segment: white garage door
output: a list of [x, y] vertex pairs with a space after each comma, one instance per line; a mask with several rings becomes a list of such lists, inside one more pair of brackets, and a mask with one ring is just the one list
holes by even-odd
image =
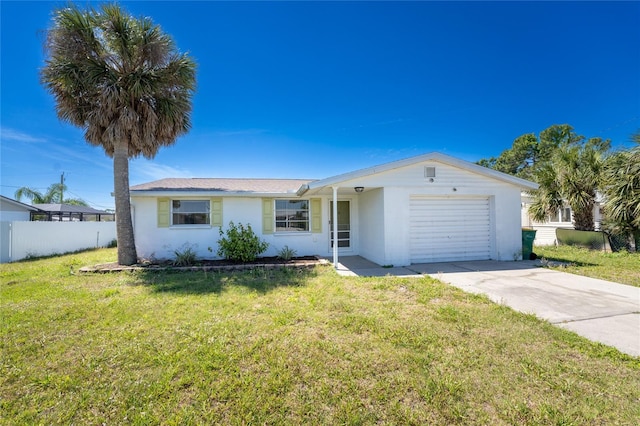
[[410, 204], [410, 241], [411, 263], [418, 263], [463, 260], [485, 260], [491, 258], [491, 232], [489, 199], [485, 197], [452, 197], [444, 198], [412, 196]]

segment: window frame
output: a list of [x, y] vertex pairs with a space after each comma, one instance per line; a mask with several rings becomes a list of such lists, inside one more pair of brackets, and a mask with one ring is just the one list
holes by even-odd
[[[169, 201], [169, 215], [170, 221], [169, 226], [172, 228], [211, 228], [211, 199], [187, 198], [171, 198]], [[205, 211], [174, 212], [174, 202], [191, 202], [206, 203]], [[192, 215], [205, 214], [206, 221], [202, 223], [174, 223], [174, 214], [183, 214], [187, 215], [192, 214]]]
[[[292, 198], [290, 199], [280, 198], [273, 200], [273, 225], [274, 223], [273, 233], [281, 235], [285, 234], [292, 235], [297, 235], [308, 234], [312, 232], [312, 218], [311, 199], [298, 199]], [[278, 208], [278, 202], [285, 202], [289, 203], [293, 202], [298, 203], [306, 203], [306, 209], [296, 209]], [[306, 223], [306, 229], [299, 229], [286, 226], [281, 230], [278, 224], [286, 221], [286, 224], [295, 223]], [[290, 211], [295, 212], [306, 212], [306, 219], [290, 219], [288, 214]], [[285, 220], [279, 219], [278, 211], [286, 210], [287, 214]]]
[[[573, 213], [569, 205], [564, 207], [560, 208], [553, 217], [550, 214], [547, 219], [549, 223], [553, 223], [562, 224], [572, 223], [573, 219]], [[563, 218], [567, 213], [569, 217], [569, 221], [564, 221]]]

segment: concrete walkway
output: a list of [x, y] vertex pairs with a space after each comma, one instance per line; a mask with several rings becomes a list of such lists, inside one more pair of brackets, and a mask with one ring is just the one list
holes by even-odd
[[487, 295], [494, 302], [504, 304], [520, 312], [531, 313], [560, 327], [573, 331], [586, 338], [612, 346], [625, 353], [640, 357], [640, 288], [542, 268], [539, 262], [533, 261], [509, 262], [487, 261], [453, 262], [411, 265], [407, 267], [384, 268], [358, 256], [340, 258], [338, 273], [347, 276], [398, 276], [417, 277], [428, 275], [468, 292]]

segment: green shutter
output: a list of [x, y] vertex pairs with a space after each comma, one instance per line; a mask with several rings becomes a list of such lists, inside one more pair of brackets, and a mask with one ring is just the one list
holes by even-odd
[[262, 230], [263, 234], [272, 234], [274, 231], [274, 204], [272, 198], [262, 198], [262, 211], [263, 215], [262, 220]]
[[320, 198], [313, 198], [310, 200], [311, 208], [311, 233], [322, 233], [322, 202]]
[[170, 223], [170, 200], [167, 198], [157, 198], [157, 227], [169, 227]]
[[223, 219], [222, 218], [222, 198], [211, 198], [210, 203], [211, 203], [210, 208], [210, 215], [211, 225], [217, 227], [221, 227]]

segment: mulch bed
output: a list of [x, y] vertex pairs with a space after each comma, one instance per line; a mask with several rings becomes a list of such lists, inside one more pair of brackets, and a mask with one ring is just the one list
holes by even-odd
[[105, 273], [131, 271], [224, 271], [243, 270], [260, 268], [273, 269], [282, 267], [291, 268], [307, 268], [314, 267], [318, 265], [326, 265], [330, 262], [315, 256], [305, 256], [303, 257], [296, 257], [287, 261], [274, 257], [265, 257], [259, 258], [252, 262], [240, 263], [227, 260], [200, 260], [195, 264], [191, 266], [176, 266], [170, 261], [164, 261], [146, 262], [130, 266], [120, 265], [116, 262], [96, 265], [80, 268], [78, 272], [87, 273]]

